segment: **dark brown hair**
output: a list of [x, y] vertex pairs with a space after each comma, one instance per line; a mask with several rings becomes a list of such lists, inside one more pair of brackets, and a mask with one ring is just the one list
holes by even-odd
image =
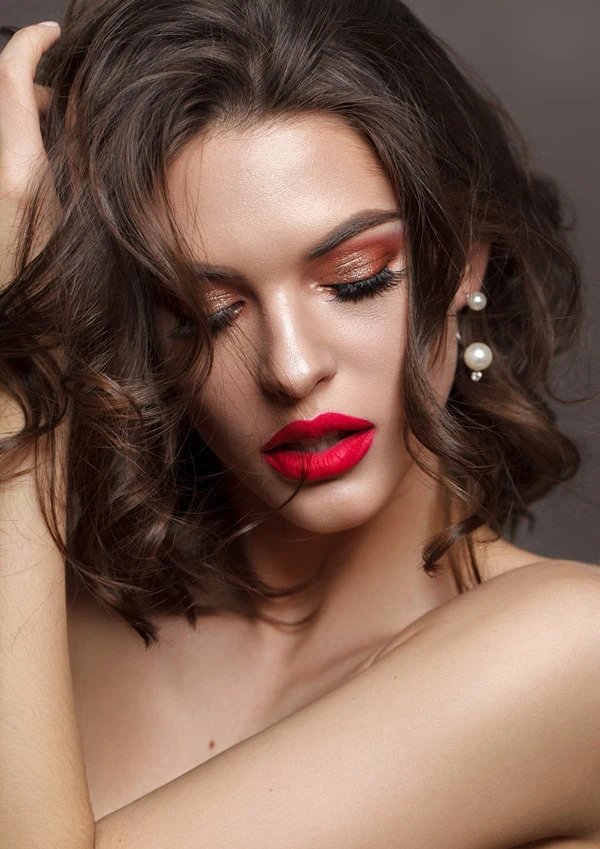
[[[258, 580], [241, 553], [238, 539], [258, 522], [236, 527], [221, 482], [222, 465], [191, 425], [176, 386], [192, 366], [204, 380], [212, 367], [213, 347], [197, 272], [169, 205], [166, 169], [191, 139], [210, 130], [309, 113], [337, 115], [372, 148], [397, 197], [410, 247], [408, 335], [401, 391], [405, 407], [405, 444], [412, 457], [411, 435], [442, 461], [443, 475], [422, 466], [462, 510], [424, 547], [422, 568], [434, 575], [445, 552], [466, 544], [472, 576], [458, 576], [462, 590], [481, 580], [470, 535], [486, 522], [497, 536], [525, 517], [534, 522], [527, 506], [576, 474], [581, 460], [577, 446], [559, 430], [547, 399], [561, 401], [549, 386], [554, 359], [572, 346], [581, 327], [580, 271], [567, 239], [563, 197], [552, 179], [533, 172], [529, 147], [499, 101], [458, 57], [399, 0], [104, 0], [99, 4], [70, 2], [59, 41], [42, 57], [35, 80], [54, 91], [41, 127], [62, 212], [58, 226], [42, 252], [31, 258], [31, 238], [43, 194], [33, 194], [21, 232], [18, 274], [0, 295], [1, 385], [20, 402], [27, 418], [22, 433], [0, 442], [2, 454], [13, 457], [46, 433], [52, 446], [54, 429], [68, 411], [72, 418], [68, 451], [68, 527], [64, 545], [56, 525], [52, 531], [66, 558], [69, 581], [83, 582], [99, 602], [118, 612], [149, 646], [159, 638], [151, 613], [185, 614], [192, 625], [198, 615], [231, 608], [253, 615], [252, 596], [283, 596], [300, 589], [277, 590]], [[467, 368], [459, 368], [445, 406], [435, 398], [424, 362], [444, 346], [448, 310], [467, 266], [466, 244], [475, 239], [490, 241], [491, 254], [484, 284], [489, 306], [461, 323], [462, 344], [485, 340], [496, 354], [482, 384], [473, 383]], [[196, 320], [198, 333], [168, 369], [158, 341], [157, 304]], [[60, 367], [51, 351], [65, 353]]]

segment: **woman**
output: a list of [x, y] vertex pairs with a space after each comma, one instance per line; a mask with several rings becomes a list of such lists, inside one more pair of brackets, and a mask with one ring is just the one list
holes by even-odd
[[549, 180], [533, 174], [517, 130], [491, 95], [452, 62], [440, 43], [401, 2], [255, 0], [176, 2], [109, 0], [97, 8], [70, 4], [63, 29], [37, 25], [15, 33], [0, 55], [1, 128], [2, 196], [6, 238], [2, 296], [3, 429], [1, 671], [6, 687], [0, 742], [5, 846], [113, 847], [447, 847], [588, 846], [600, 843], [599, 574], [593, 565], [541, 557], [502, 539], [503, 526], [529, 514], [526, 506], [578, 471], [578, 448], [558, 430], [546, 399], [553, 357], [568, 348], [580, 323], [579, 269], [566, 240], [558, 194]]

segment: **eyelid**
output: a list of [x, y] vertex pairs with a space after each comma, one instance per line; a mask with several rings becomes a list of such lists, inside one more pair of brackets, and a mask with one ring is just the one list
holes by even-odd
[[[352, 266], [345, 271], [336, 269], [331, 277], [335, 278], [331, 282], [327, 282], [319, 285], [325, 286], [329, 286], [333, 285], [357, 283], [377, 275], [388, 263], [383, 261], [375, 263], [369, 263], [367, 267], [363, 266]], [[346, 276], [351, 273], [352, 276]]]
[[375, 275], [386, 265], [403, 257], [403, 242], [385, 240], [385, 242], [372, 244], [347, 250], [341, 255], [337, 257], [336, 261], [323, 266], [325, 278], [332, 275], [338, 278], [342, 275], [352, 275], [353, 279], [347, 281], [354, 282]]
[[228, 305], [227, 300], [227, 295], [224, 293], [217, 295], [208, 294], [206, 297], [206, 303], [209, 308], [214, 307], [220, 308], [219, 305], [223, 307]]

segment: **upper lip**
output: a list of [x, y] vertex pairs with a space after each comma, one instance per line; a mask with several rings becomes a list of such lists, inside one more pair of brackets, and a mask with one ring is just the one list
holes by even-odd
[[297, 420], [290, 423], [273, 435], [269, 441], [262, 447], [261, 451], [266, 452], [288, 442], [295, 442], [300, 440], [320, 437], [329, 432], [342, 431], [359, 431], [374, 427], [373, 423], [367, 420], [338, 413], [324, 413], [311, 420]]

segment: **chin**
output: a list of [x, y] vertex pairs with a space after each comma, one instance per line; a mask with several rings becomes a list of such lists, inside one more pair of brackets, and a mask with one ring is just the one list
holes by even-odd
[[[378, 514], [389, 501], [392, 490], [388, 491], [390, 482], [367, 480], [357, 480], [352, 482], [341, 478], [310, 484], [305, 484], [286, 506], [278, 511], [281, 517], [295, 526], [310, 533], [325, 534], [338, 533], [361, 526]], [[288, 497], [289, 493], [278, 500], [274, 497], [268, 497], [268, 506], [276, 508]], [[266, 500], [264, 491], [261, 496]]]

